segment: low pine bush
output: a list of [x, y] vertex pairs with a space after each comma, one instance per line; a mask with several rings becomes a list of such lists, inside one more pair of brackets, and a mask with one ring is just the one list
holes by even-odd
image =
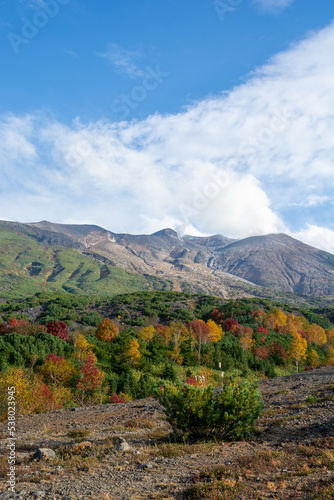
[[238, 382], [234, 379], [224, 385], [223, 390], [215, 395], [212, 385], [204, 388], [187, 385], [165, 383], [158, 388], [157, 395], [159, 401], [165, 409], [168, 422], [170, 423], [175, 431], [179, 430], [195, 437], [200, 437], [236, 439], [246, 438], [250, 436], [254, 430], [254, 425], [262, 410], [263, 406], [260, 393], [257, 388], [256, 384], [252, 384], [247, 381]]

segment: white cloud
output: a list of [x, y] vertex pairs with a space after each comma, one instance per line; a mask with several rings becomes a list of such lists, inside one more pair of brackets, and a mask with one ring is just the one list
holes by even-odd
[[295, 0], [254, 0], [254, 3], [259, 6], [265, 11], [273, 12], [276, 13], [290, 6]]
[[307, 227], [300, 231], [291, 235], [296, 238], [310, 245], [321, 249], [334, 254], [334, 231], [328, 228], [311, 225], [308, 225]]
[[[2, 180], [19, 179], [10, 189], [4, 189], [0, 201], [0, 212], [10, 219], [27, 220], [49, 219], [57, 222], [84, 221], [100, 224], [114, 231], [152, 232], [168, 225], [178, 228], [183, 232], [220, 233], [234, 237], [288, 231], [289, 221], [279, 215], [304, 205], [309, 211], [326, 203], [327, 213], [334, 208], [330, 203], [334, 181], [333, 156], [334, 95], [332, 54], [334, 50], [334, 24], [278, 55], [261, 68], [257, 69], [245, 83], [222, 95], [205, 99], [174, 115], [153, 115], [141, 121], [113, 123], [103, 122], [84, 124], [77, 120], [70, 126], [39, 116], [3, 119], [3, 169], [0, 173], [1, 189], [4, 185]], [[317, 245], [333, 251], [325, 227], [318, 235]], [[301, 230], [302, 237], [311, 239], [314, 229]], [[313, 217], [312, 228], [323, 225]], [[300, 220], [300, 227], [311, 221]]]
[[294, 203], [296, 206], [305, 207], [316, 207], [325, 204], [326, 202], [330, 202], [330, 197], [326, 195], [323, 195], [311, 194], [304, 200]]
[[133, 51], [127, 50], [117, 44], [113, 43], [109, 43], [106, 52], [98, 54], [97, 55], [106, 59], [113, 67], [117, 72], [126, 74], [132, 78], [137, 77], [143, 76], [144, 72], [139, 68], [135, 62], [137, 60], [142, 56], [141, 52], [137, 51]]

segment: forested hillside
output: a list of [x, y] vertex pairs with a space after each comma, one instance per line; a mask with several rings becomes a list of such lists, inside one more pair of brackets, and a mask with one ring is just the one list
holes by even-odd
[[[41, 293], [24, 300], [7, 302], [0, 305], [1, 322], [0, 329], [0, 392], [4, 396], [4, 388], [15, 382], [19, 388], [17, 396], [20, 413], [33, 413], [57, 408], [147, 397], [165, 380], [199, 386], [220, 385], [223, 370], [225, 379], [236, 378], [254, 380], [286, 374], [323, 365], [334, 364], [334, 315], [332, 309], [301, 309], [263, 299], [244, 299], [228, 301], [216, 297], [168, 292], [139, 292], [112, 297], [102, 297]], [[1, 399], [1, 410], [4, 417], [6, 400]]]

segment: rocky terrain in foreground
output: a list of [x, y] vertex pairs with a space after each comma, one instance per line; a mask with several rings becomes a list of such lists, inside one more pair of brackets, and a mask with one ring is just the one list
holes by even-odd
[[[22, 416], [17, 420], [17, 479], [16, 496], [7, 493], [4, 482], [1, 487], [0, 499], [11, 498], [25, 499], [44, 498], [48, 500], [93, 499], [109, 500], [172, 499], [260, 499], [264, 498], [287, 499], [332, 499], [334, 492], [334, 367], [325, 367], [289, 376], [262, 380], [259, 385], [265, 406], [257, 425], [256, 433], [251, 441], [217, 443], [213, 442], [175, 443], [168, 440], [170, 429], [161, 406], [152, 398], [124, 403], [55, 411], [47, 414]], [[0, 423], [2, 455], [6, 456], [6, 423]], [[8, 464], [1, 461], [1, 476], [6, 477]], [[38, 448], [40, 458], [33, 458]]]

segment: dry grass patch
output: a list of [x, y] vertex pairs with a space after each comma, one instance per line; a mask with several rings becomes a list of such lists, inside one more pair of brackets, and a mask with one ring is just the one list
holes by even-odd
[[204, 442], [202, 443], [187, 444], [173, 443], [157, 444], [148, 451], [151, 457], [156, 457], [173, 458], [177, 457], [181, 457], [194, 454], [206, 454], [220, 449], [216, 442]]
[[127, 429], [131, 428], [136, 429], [153, 429], [156, 427], [156, 423], [152, 420], [143, 418], [144, 419], [138, 420], [129, 420], [125, 422], [124, 427]]
[[278, 408], [276, 409], [266, 409], [262, 411], [260, 418], [273, 416], [283, 414], [287, 412], [289, 410], [285, 408]]
[[296, 491], [300, 492], [297, 498], [322, 500], [333, 499], [333, 489], [334, 481], [332, 473], [334, 469], [334, 454], [333, 441], [329, 439], [323, 443], [327, 447], [305, 446], [291, 446], [278, 451], [266, 450], [261, 451], [252, 456], [240, 457], [231, 464], [205, 470], [193, 478], [194, 484], [185, 491], [185, 498], [190, 500], [253, 499], [265, 498], [274, 494], [274, 498], [281, 499], [296, 499]]
[[76, 439], [85, 438], [91, 435], [91, 433], [89, 430], [85, 429], [77, 429], [73, 431], [72, 431], [67, 434], [68, 437]]

